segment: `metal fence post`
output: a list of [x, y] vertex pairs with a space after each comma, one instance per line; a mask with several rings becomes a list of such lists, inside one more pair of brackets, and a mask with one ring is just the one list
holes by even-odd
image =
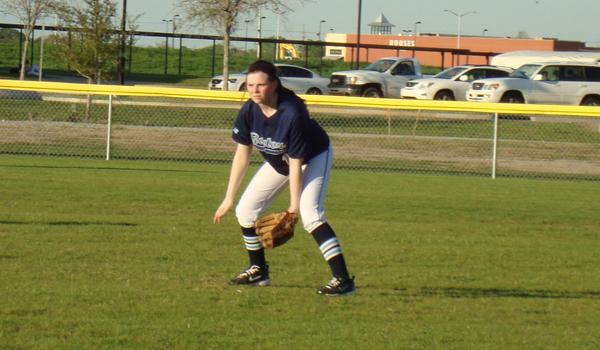
[[43, 77], [44, 55], [44, 43], [45, 29], [45, 25], [42, 25], [42, 33], [40, 45], [40, 51], [39, 66], [38, 81], [42, 81]]
[[497, 148], [498, 126], [498, 112], [494, 112], [494, 118], [493, 139], [493, 145], [492, 166], [492, 179], [496, 178], [497, 156]]
[[112, 113], [112, 95], [108, 95], [109, 98], [108, 103], [108, 108], [107, 127], [107, 131], [106, 150], [106, 160], [110, 160], [111, 140], [111, 133]]
[[391, 110], [386, 108], [384, 114], [387, 121], [387, 131], [388, 135], [391, 135]]

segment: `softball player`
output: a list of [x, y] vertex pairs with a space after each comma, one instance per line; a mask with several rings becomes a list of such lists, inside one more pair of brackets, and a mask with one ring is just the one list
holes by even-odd
[[339, 241], [325, 218], [323, 204], [332, 163], [332, 150], [328, 136], [318, 123], [311, 118], [303, 101], [291, 91], [283, 87], [277, 75], [276, 67], [271, 63], [259, 60], [249, 66], [246, 83], [250, 99], [241, 108], [235, 121], [232, 136], [237, 145], [233, 160], [225, 198], [214, 214], [214, 223], [220, 223], [221, 218], [233, 207], [235, 197], [250, 162], [252, 147], [257, 148], [265, 160], [248, 185], [237, 204], [235, 212], [241, 228], [246, 250], [249, 256], [250, 266], [231, 280], [230, 284], [238, 284], [264, 286], [270, 284], [269, 273], [264, 251], [254, 227], [256, 220], [285, 188], [289, 183], [290, 199], [289, 212], [300, 214], [304, 228], [313, 236], [330, 268], [333, 276], [329, 283], [316, 291], [321, 295], [337, 296], [355, 294], [354, 280], [349, 275]]

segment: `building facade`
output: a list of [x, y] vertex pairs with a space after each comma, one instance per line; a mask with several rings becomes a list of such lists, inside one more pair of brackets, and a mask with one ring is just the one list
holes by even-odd
[[[387, 46], [391, 48], [360, 48], [360, 62], [372, 62], [383, 57], [409, 55], [418, 58], [422, 65], [441, 67], [446, 67], [463, 64], [487, 64], [490, 57], [500, 53], [524, 50], [555, 51], [581, 51], [586, 49], [585, 43], [576, 41], [567, 41], [550, 38], [535, 38], [531, 39], [483, 36], [462, 36], [427, 33], [413, 33], [409, 35], [394, 35], [389, 32], [393, 26], [382, 13], [373, 23], [369, 24], [372, 34], [361, 34], [360, 39], [360, 45], [374, 45]], [[356, 60], [356, 44], [358, 38], [356, 34], [350, 34], [328, 33], [325, 38], [325, 42], [346, 44], [349, 46], [325, 46], [325, 59], [342, 59], [348, 62]], [[454, 49], [469, 50], [463, 54], [442, 54], [435, 49]]]

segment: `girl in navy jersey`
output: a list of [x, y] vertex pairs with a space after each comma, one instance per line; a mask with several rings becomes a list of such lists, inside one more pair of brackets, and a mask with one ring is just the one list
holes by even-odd
[[241, 108], [234, 123], [232, 137], [237, 144], [225, 197], [213, 216], [214, 223], [220, 223], [221, 218], [233, 207], [235, 197], [248, 167], [253, 146], [261, 153], [265, 160], [248, 185], [235, 209], [250, 262], [249, 267], [231, 280], [231, 284], [265, 286], [271, 284], [263, 246], [255, 232], [254, 222], [289, 184], [290, 200], [288, 211], [300, 215], [304, 228], [313, 236], [330, 268], [333, 276], [328, 284], [317, 290], [317, 294], [333, 296], [348, 295], [355, 293], [354, 281], [349, 275], [339, 241], [325, 218], [323, 204], [332, 163], [332, 150], [328, 135], [310, 116], [304, 102], [290, 90], [283, 87], [278, 77], [276, 68], [272, 63], [259, 60], [249, 66], [246, 82], [247, 89], [250, 99]]

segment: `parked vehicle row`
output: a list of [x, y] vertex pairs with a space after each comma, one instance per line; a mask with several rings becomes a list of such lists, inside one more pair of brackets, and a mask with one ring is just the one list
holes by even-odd
[[466, 93], [470, 86], [471, 82], [481, 79], [503, 77], [507, 77], [512, 71], [512, 69], [499, 67], [487, 66], [456, 66], [445, 70], [430, 78], [426, 78], [409, 81], [401, 91], [401, 98], [439, 100], [466, 100]]
[[[327, 79], [308, 69], [288, 64], [276, 64], [280, 79], [283, 85], [299, 94], [325, 94], [370, 97], [392, 97], [410, 99], [449, 100], [512, 103], [557, 104], [600, 106], [600, 64], [591, 62], [526, 63], [517, 69], [487, 65], [463, 65], [449, 68], [431, 77], [422, 77], [420, 64], [415, 58], [405, 57], [390, 57], [381, 59], [360, 70], [354, 70], [335, 72]], [[229, 90], [238, 91], [245, 91], [246, 72], [229, 75]], [[216, 76], [209, 82], [209, 89], [221, 90], [223, 85], [223, 76]]]
[[563, 63], [549, 63], [527, 64], [523, 65], [506, 78], [481, 80], [474, 81], [466, 94], [467, 100], [472, 101], [518, 103], [549, 104], [582, 105], [600, 106], [600, 65], [593, 63], [583, 63], [565, 62]]

